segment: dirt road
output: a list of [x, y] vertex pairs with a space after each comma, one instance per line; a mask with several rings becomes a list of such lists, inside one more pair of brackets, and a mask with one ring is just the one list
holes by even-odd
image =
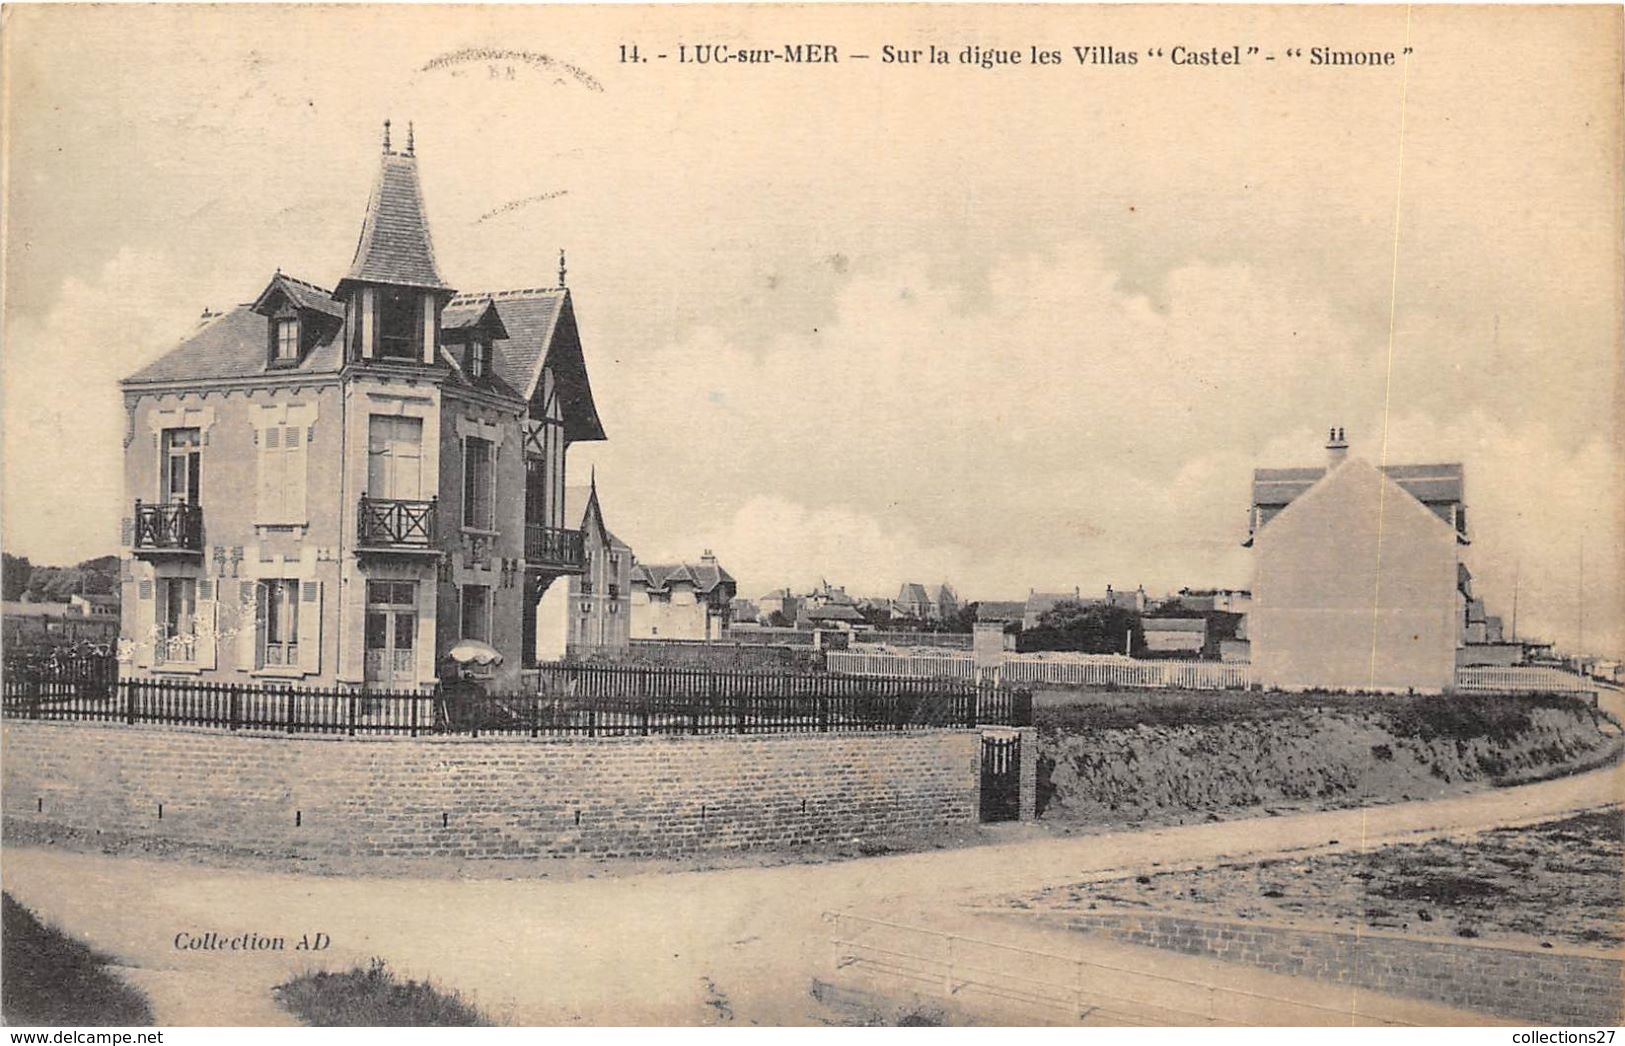
[[[267, 990], [299, 968], [344, 966], [382, 955], [399, 971], [460, 989], [500, 1021], [530, 1024], [804, 1023], [813, 1016], [806, 985], [829, 961], [823, 910], [850, 909], [927, 922], [970, 901], [1154, 865], [1169, 868], [1292, 850], [1355, 849], [1419, 834], [1436, 836], [1534, 820], [1620, 800], [1622, 776], [1611, 768], [1555, 781], [1435, 801], [1067, 839], [1058, 838], [822, 864], [616, 877], [611, 873], [564, 883], [532, 878], [479, 880], [342, 878], [199, 867], [179, 862], [7, 847], [3, 886], [26, 905], [133, 967], [132, 979], [150, 989], [161, 1024], [266, 1023], [282, 1019]], [[177, 933], [283, 936], [290, 950], [301, 934], [326, 933], [334, 944], [323, 953], [179, 951]]]

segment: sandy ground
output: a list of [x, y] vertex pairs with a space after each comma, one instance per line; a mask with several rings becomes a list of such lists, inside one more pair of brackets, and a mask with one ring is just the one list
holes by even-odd
[[[829, 863], [659, 874], [599, 875], [562, 882], [541, 879], [333, 878], [26, 847], [6, 847], [3, 886], [33, 911], [126, 963], [132, 980], [148, 990], [161, 1024], [285, 1023], [270, 999], [269, 988], [302, 968], [344, 968], [381, 955], [400, 973], [457, 988], [501, 1024], [804, 1024], [820, 1019], [807, 986], [833, 964], [824, 910], [853, 910], [924, 925], [964, 919], [964, 907], [1101, 875], [1205, 865], [1257, 855], [1348, 851], [1388, 842], [1533, 822], [1620, 800], [1622, 776], [1613, 768], [1537, 784], [1427, 802], [1079, 837], [1033, 839], [1015, 825], [1011, 843]], [[251, 932], [295, 942], [302, 933], [326, 933], [334, 943], [326, 952], [194, 952], [175, 949], [176, 934], [212, 931], [228, 936]], [[988, 919], [984, 933], [1000, 933], [998, 919]]]
[[1429, 937], [1473, 939], [1531, 948], [1578, 947], [1614, 955], [1621, 944], [1621, 912], [1625, 910], [1625, 879], [1622, 875], [1622, 811], [1617, 805], [1538, 824], [1292, 860], [1273, 860], [1083, 883], [1011, 902], [1018, 908], [1049, 912], [1143, 911], [1354, 931], [1362, 927]]

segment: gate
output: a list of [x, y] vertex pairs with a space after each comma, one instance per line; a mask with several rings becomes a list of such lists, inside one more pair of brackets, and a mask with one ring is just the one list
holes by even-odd
[[1004, 737], [983, 735], [981, 751], [980, 818], [982, 822], [1018, 821], [1020, 812], [1020, 737], [1015, 735]]

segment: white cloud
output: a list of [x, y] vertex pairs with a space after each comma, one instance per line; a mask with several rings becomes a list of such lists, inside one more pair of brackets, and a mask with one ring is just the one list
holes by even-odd
[[1606, 537], [1621, 533], [1608, 496], [1619, 453], [1600, 439], [1571, 446], [1551, 427], [1439, 412], [1436, 386], [1458, 380], [1462, 353], [1395, 343], [1409, 380], [1429, 387], [1427, 403], [1387, 386], [1387, 344], [1374, 344], [1329, 303], [1287, 293], [1269, 272], [1238, 265], [1185, 265], [1169, 273], [1157, 305], [1122, 288], [1094, 245], [1078, 239], [1047, 255], [1010, 257], [993, 268], [991, 305], [967, 311], [962, 286], [932, 281], [929, 257], [870, 260], [838, 297], [834, 321], [816, 331], [783, 332], [760, 351], [736, 347], [711, 327], [594, 374], [613, 440], [594, 453], [615, 525], [651, 548], [690, 556], [709, 544], [749, 590], [820, 576], [878, 593], [900, 581], [950, 578], [975, 597], [1017, 596], [1032, 588], [1248, 583], [1250, 554], [1241, 549], [1252, 467], [1320, 463], [1324, 425], [1344, 424], [1362, 455], [1378, 460], [1387, 399], [1389, 461], [1465, 461], [1476, 545], [1468, 554], [1495, 609], [1510, 616], [1511, 561], [1521, 562], [1520, 627], [1571, 638], [1559, 579], [1576, 559], [1581, 530], [1589, 530], [1590, 639], [1620, 643], [1618, 568]]
[[6, 348], [0, 367], [3, 408], [4, 533], [6, 548], [19, 550], [40, 562], [61, 564], [116, 551], [119, 519], [128, 513], [123, 503], [122, 438], [126, 423], [117, 383], [188, 329], [202, 309], [176, 291], [181, 282], [167, 257], [125, 249], [89, 278], [68, 277], [51, 309], [38, 321], [16, 313], [7, 317]]

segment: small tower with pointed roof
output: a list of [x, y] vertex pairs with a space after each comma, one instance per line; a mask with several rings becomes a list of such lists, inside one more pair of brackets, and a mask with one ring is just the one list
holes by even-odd
[[334, 295], [345, 305], [347, 358], [351, 361], [392, 361], [436, 365], [439, 361], [441, 313], [455, 293], [442, 277], [436, 263], [415, 155], [415, 132], [409, 124], [407, 149], [398, 153], [391, 147], [390, 124], [386, 119], [380, 165], [349, 272], [339, 283]]

